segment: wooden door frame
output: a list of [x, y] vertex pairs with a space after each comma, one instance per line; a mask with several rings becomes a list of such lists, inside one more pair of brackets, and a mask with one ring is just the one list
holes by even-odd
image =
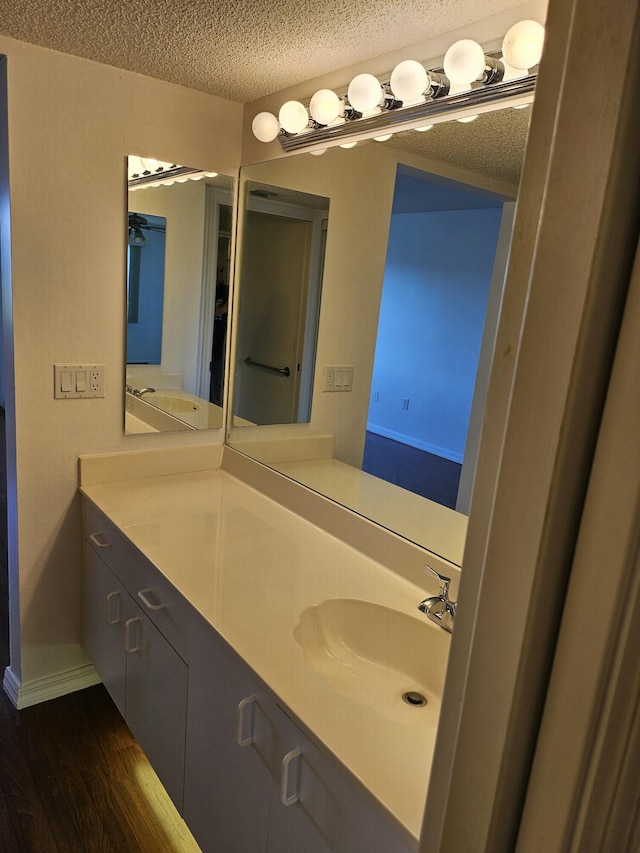
[[[196, 385], [199, 395], [209, 401], [211, 377], [211, 370], [217, 278], [218, 246], [220, 227], [220, 207], [227, 206], [233, 209], [235, 195], [230, 191], [207, 185], [205, 197], [204, 245], [200, 308], [199, 353], [196, 377]], [[233, 225], [230, 237], [230, 259], [233, 248]], [[229, 274], [229, 290], [232, 283], [232, 271], [230, 263]]]
[[[635, 253], [639, 223], [636, 93], [640, 84], [639, 11], [636, 0], [621, 0], [614, 9], [602, 0], [551, 0], [547, 22], [547, 43], [540, 69], [489, 390], [464, 556], [457, 622], [453, 637], [421, 841], [422, 853], [513, 850], [516, 842], [585, 502], [587, 486]], [[606, 74], [600, 60], [607, 53]]]

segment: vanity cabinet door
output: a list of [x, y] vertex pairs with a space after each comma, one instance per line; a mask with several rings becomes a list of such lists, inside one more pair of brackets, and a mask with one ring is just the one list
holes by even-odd
[[126, 721], [180, 813], [183, 807], [184, 768], [188, 672], [187, 665], [132, 599], [130, 600], [131, 614], [125, 623], [124, 644], [126, 655]]
[[83, 644], [88, 657], [178, 809], [183, 805], [184, 766], [188, 666], [143, 612], [97, 553], [85, 541], [83, 559]]
[[307, 853], [408, 853], [417, 849], [417, 842], [401, 830], [397, 824], [349, 774], [336, 760], [327, 756], [297, 725], [281, 708], [276, 707], [277, 716], [273, 717], [282, 758], [279, 767], [280, 782], [278, 795], [271, 805], [268, 853], [287, 853], [294, 850], [303, 850]]
[[89, 545], [85, 543], [83, 549], [83, 605], [82, 610], [83, 646], [86, 653], [99, 675], [122, 716], [125, 716], [126, 664], [123, 642], [123, 628], [126, 615], [125, 610], [129, 597], [116, 577]]
[[269, 801], [273, 783], [267, 766], [257, 753], [258, 748], [267, 756], [272, 757], [274, 737], [270, 720], [264, 713], [255, 678], [242, 664], [240, 660], [212, 630], [203, 624], [202, 631], [190, 662], [190, 669], [185, 779], [184, 818], [204, 853], [266, 853]]

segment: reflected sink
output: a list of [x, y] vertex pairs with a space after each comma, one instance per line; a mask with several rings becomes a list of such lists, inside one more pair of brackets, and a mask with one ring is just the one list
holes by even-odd
[[[448, 633], [418, 616], [414, 617], [397, 610], [362, 600], [341, 598], [327, 600], [302, 612], [293, 636], [302, 648], [305, 662], [340, 694], [351, 700], [369, 707], [381, 715], [403, 722], [414, 723], [417, 719], [437, 725], [450, 639]], [[408, 693], [420, 695], [427, 700], [426, 705], [413, 704], [402, 697]]]
[[182, 397], [175, 396], [160, 395], [154, 394], [143, 398], [148, 402], [172, 414], [184, 414], [201, 410], [200, 405]]

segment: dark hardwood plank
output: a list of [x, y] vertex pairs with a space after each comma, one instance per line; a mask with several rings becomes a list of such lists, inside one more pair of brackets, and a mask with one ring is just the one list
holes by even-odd
[[407, 490], [455, 510], [461, 470], [460, 464], [379, 435], [367, 431], [363, 463], [363, 470]]
[[118, 851], [198, 851], [196, 845], [138, 745], [102, 686], [97, 686], [19, 712], [20, 724], [16, 729], [17, 738], [53, 837], [55, 851], [73, 853], [80, 850], [120, 853]]
[[[102, 684], [17, 712], [5, 694], [0, 691], [0, 853], [174, 853], [198, 853], [199, 849]], [[9, 663], [6, 528], [6, 470], [4, 446], [4, 412], [0, 411], [0, 662], [3, 668]]]

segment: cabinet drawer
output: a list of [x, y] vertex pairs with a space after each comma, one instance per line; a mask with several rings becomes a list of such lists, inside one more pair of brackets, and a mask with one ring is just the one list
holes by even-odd
[[145, 613], [182, 657], [188, 660], [189, 646], [188, 642], [191, 607], [167, 579], [126, 537], [108, 518], [89, 501], [85, 499], [83, 503], [84, 509], [84, 537], [86, 542], [105, 562]]

